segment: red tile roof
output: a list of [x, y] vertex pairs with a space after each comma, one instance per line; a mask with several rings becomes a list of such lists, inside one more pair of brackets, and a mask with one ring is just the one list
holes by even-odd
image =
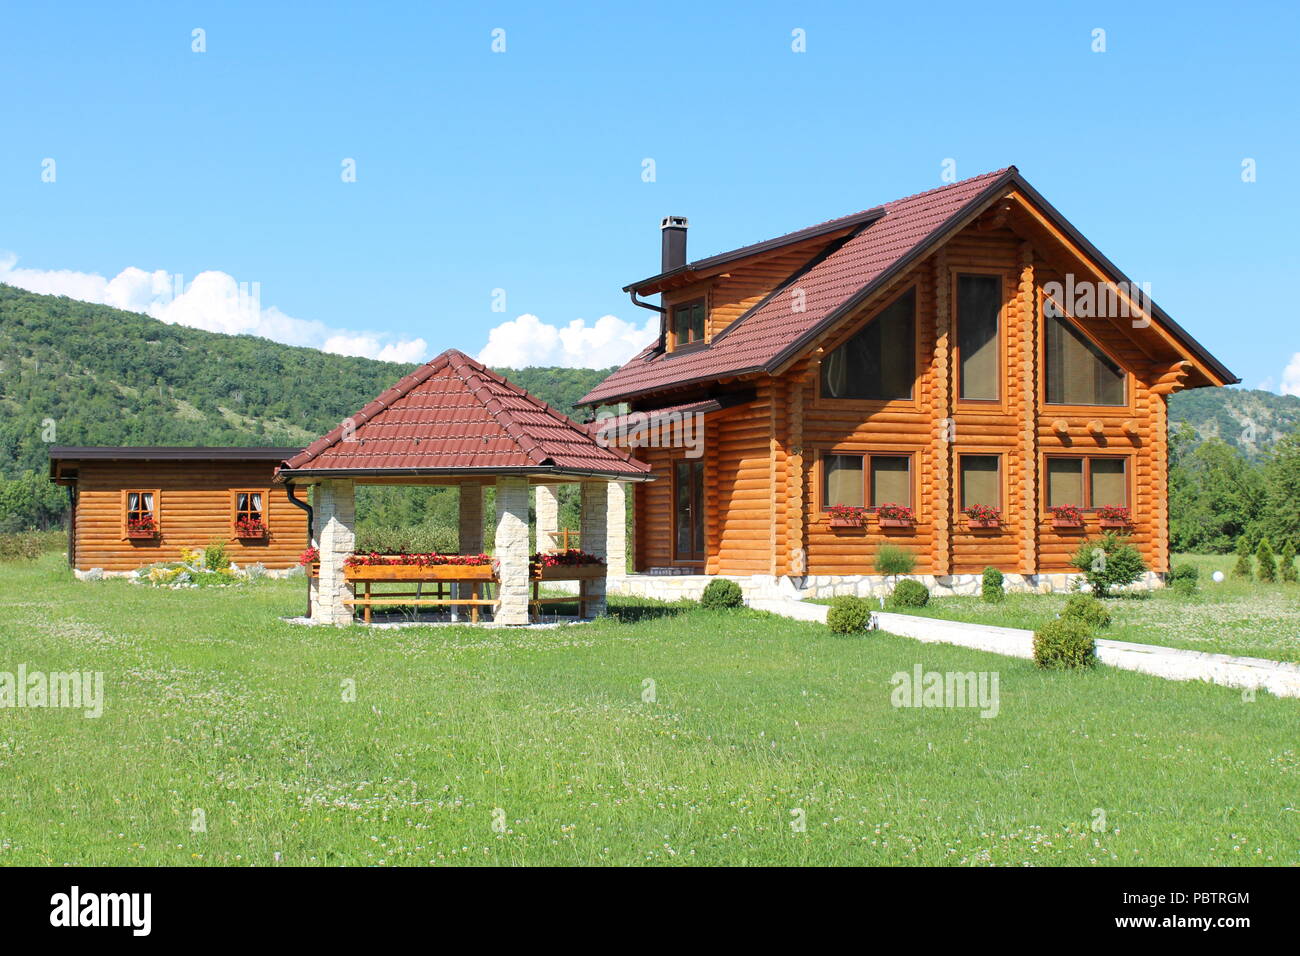
[[[709, 347], [677, 355], [659, 351], [659, 343], [648, 347], [585, 396], [580, 404], [606, 403], [667, 388], [755, 371], [770, 371], [805, 344], [811, 338], [912, 259], [958, 219], [997, 194], [1019, 176], [1013, 166], [885, 204], [881, 217], [869, 218], [859, 230], [802, 274], [766, 298], [712, 340]], [[795, 312], [785, 292], [792, 285], [804, 293], [804, 311]]]
[[285, 462], [278, 476], [333, 474], [456, 474], [477, 473], [593, 475], [632, 480], [647, 479], [651, 468], [616, 449], [602, 447], [583, 427], [457, 350], [448, 350], [408, 375], [339, 426]]

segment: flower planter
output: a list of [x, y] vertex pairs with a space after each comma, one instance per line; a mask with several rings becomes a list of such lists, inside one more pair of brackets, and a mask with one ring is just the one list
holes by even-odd
[[585, 564], [581, 565], [559, 565], [547, 567], [535, 567], [531, 569], [531, 575], [534, 580], [586, 580], [602, 578], [606, 576], [607, 566], [602, 564]]
[[127, 538], [133, 540], [149, 540], [156, 539], [160, 534], [159, 530], [128, 530], [126, 533]]
[[1131, 522], [1121, 519], [1105, 518], [1101, 518], [1098, 525], [1102, 528], [1117, 529], [1127, 529], [1131, 527]]
[[261, 541], [267, 539], [268, 533], [266, 528], [255, 532], [237, 532], [235, 536], [238, 540], [245, 541]]
[[853, 517], [837, 517], [833, 516], [828, 518], [828, 526], [832, 528], [861, 528], [865, 525], [861, 518]]
[[901, 518], [886, 518], [882, 517], [877, 520], [881, 528], [892, 528], [897, 529], [912, 528], [914, 524], [912, 520]]
[[347, 581], [397, 581], [495, 581], [495, 575], [492, 565], [433, 565], [425, 566], [392, 564], [388, 565], [372, 565], [344, 566], [344, 576]]
[[997, 530], [1001, 528], [1001, 523], [1000, 519], [981, 519], [967, 518], [967, 527], [971, 530]]
[[1057, 530], [1076, 530], [1084, 528], [1082, 520], [1059, 519], [1052, 519], [1052, 527]]

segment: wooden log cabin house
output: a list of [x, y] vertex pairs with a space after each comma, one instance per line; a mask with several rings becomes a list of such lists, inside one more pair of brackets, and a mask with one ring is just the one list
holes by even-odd
[[201, 549], [215, 540], [226, 542], [231, 560], [242, 567], [258, 563], [273, 571], [294, 568], [308, 543], [308, 512], [291, 502], [284, 487], [271, 484], [277, 466], [301, 450], [296, 448], [90, 447], [53, 446], [50, 450], [50, 480], [69, 488], [70, 507], [68, 561], [79, 576], [96, 569], [110, 574], [125, 573], [156, 562], [180, 560], [183, 548]]
[[[625, 414], [591, 425], [653, 466], [661, 480], [635, 487], [635, 571], [623, 587], [634, 594], [694, 593], [714, 574], [736, 578], [754, 595], [769, 587], [811, 595], [882, 593], [873, 558], [887, 540], [914, 551], [916, 575], [941, 593], [973, 593], [986, 565], [1005, 571], [1010, 588], [1053, 590], [1070, 586], [1068, 559], [1082, 540], [1107, 525], [1124, 524], [1152, 570], [1148, 586], [1169, 568], [1167, 397], [1179, 389], [1232, 384], [1239, 380], [1148, 298], [1011, 167], [705, 259], [686, 261], [686, 219], [663, 220], [661, 272], [625, 287], [635, 303], [661, 313], [661, 336], [582, 399], [590, 407], [623, 405]], [[1050, 508], [1079, 508], [1078, 525], [1066, 528]], [[964, 510], [977, 505], [997, 510], [996, 520], [977, 521]], [[703, 433], [690, 442], [690, 422], [703, 421]], [[845, 518], [831, 510], [863, 509]], [[659, 307], [641, 300], [657, 293]]]

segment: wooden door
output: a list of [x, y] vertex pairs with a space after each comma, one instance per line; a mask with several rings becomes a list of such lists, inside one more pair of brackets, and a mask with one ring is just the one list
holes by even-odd
[[674, 464], [674, 560], [678, 563], [703, 563], [705, 559], [704, 546], [704, 528], [703, 487], [704, 465], [703, 460], [680, 460]]

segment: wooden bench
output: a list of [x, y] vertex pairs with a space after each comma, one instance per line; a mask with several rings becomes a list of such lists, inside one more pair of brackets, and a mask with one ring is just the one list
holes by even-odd
[[[362, 587], [362, 595], [343, 602], [346, 606], [363, 608], [363, 623], [370, 624], [372, 620], [372, 608], [378, 606], [401, 606], [470, 607], [471, 623], [478, 623], [480, 607], [496, 607], [499, 602], [488, 594], [496, 579], [491, 565], [359, 565], [345, 568], [345, 580]], [[374, 584], [416, 584], [416, 590], [374, 592]], [[452, 585], [470, 585], [470, 598], [452, 597]], [[423, 584], [435, 584], [435, 596], [427, 596]], [[461, 593], [458, 587], [454, 593]]]

